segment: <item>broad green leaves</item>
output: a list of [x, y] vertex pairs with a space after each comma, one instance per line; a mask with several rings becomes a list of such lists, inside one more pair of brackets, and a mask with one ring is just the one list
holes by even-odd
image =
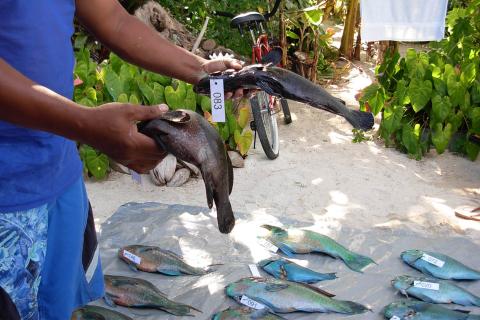
[[109, 167], [109, 161], [108, 157], [104, 154], [98, 152], [94, 149], [86, 145], [82, 145], [79, 150], [81, 158], [84, 164], [84, 170], [88, 170], [96, 179], [103, 179], [107, 175]]
[[414, 78], [410, 83], [408, 88], [408, 92], [412, 105], [414, 112], [418, 112], [424, 108], [431, 98], [432, 92], [432, 85], [431, 81], [427, 80], [423, 81], [416, 78]]

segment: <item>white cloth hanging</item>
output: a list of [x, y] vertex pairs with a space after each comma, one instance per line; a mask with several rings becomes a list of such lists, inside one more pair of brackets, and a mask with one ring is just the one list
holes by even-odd
[[389, 40], [402, 41], [426, 41], [439, 40], [443, 39], [445, 32], [445, 21], [448, 3], [448, 0], [360, 0], [361, 20], [361, 33], [362, 41], [368, 42], [373, 41]]

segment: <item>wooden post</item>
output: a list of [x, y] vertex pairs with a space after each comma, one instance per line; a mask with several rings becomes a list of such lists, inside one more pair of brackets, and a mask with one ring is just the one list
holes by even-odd
[[280, 46], [282, 50], [282, 61], [281, 63], [283, 67], [287, 67], [287, 48], [286, 34], [285, 13], [285, 5], [284, 0], [282, 0], [280, 4], [279, 11], [279, 36]]

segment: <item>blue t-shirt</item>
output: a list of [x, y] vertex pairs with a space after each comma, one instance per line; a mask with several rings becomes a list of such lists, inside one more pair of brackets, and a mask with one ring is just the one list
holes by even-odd
[[[75, 10], [75, 0], [0, 0], [0, 57], [19, 72], [34, 81], [70, 99], [73, 95], [73, 80], [74, 58], [71, 39], [74, 30], [73, 21]], [[9, 212], [34, 208], [50, 201], [78, 179], [82, 173], [82, 166], [75, 143], [62, 137], [45, 132], [27, 129], [0, 120], [0, 212]]]

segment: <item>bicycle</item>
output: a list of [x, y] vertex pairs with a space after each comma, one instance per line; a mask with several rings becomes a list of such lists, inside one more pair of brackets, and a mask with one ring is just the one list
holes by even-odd
[[[279, 143], [278, 128], [275, 108], [277, 103], [280, 103], [284, 116], [284, 121], [287, 125], [292, 122], [291, 116], [287, 100], [282, 98], [280, 99], [274, 96], [269, 95], [263, 91], [258, 91], [250, 100], [253, 120], [250, 124], [251, 128], [255, 131], [254, 148], [257, 133], [263, 149], [267, 157], [272, 160], [279, 156]], [[248, 30], [252, 41], [252, 64], [264, 63], [275, 54], [279, 55], [273, 51], [269, 42], [268, 35], [264, 26], [268, 19], [275, 14], [281, 1], [277, 0], [271, 12], [264, 15], [257, 12], [250, 12], [244, 13], [234, 16], [232, 14], [224, 12], [217, 12], [217, 15], [232, 17], [230, 24], [232, 28], [237, 28], [242, 36], [244, 35], [244, 30]], [[281, 57], [280, 60], [276, 59], [275, 65], [280, 63]]]

